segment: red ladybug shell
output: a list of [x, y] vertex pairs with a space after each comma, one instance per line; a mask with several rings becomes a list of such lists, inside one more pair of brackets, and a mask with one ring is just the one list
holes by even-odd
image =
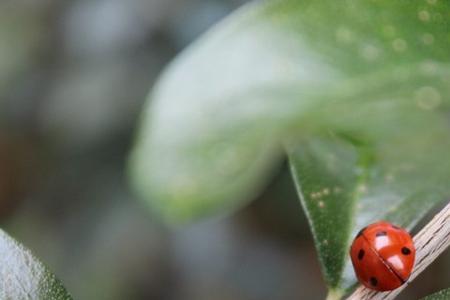
[[358, 280], [368, 288], [380, 291], [385, 291], [392, 290], [397, 288], [407, 281], [414, 265], [415, 255], [415, 248], [410, 234], [405, 230], [385, 221], [382, 221], [372, 224], [362, 229], [355, 238], [350, 249], [351, 260]]

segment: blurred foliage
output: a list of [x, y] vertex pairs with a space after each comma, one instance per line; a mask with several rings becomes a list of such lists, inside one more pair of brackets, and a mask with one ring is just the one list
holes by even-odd
[[33, 56], [37, 55], [38, 51], [42, 48], [44, 37], [44, 24], [43, 17], [45, 10], [41, 7], [32, 3], [27, 3], [24, 1], [18, 3], [8, 0], [0, 2], [0, 35], [2, 39], [0, 46], [0, 94], [22, 73], [29, 68], [33, 61]]
[[[393, 138], [409, 126], [412, 132], [435, 128], [414, 122], [425, 112], [434, 120], [436, 113], [445, 114], [446, 91], [434, 78], [445, 78], [448, 40], [435, 24], [445, 13], [430, 8], [443, 9], [444, 1], [420, 1], [418, 12], [404, 1], [404, 13], [394, 17], [398, 3], [385, 3], [387, 9], [369, 8], [383, 2], [348, 1], [345, 10], [340, 3], [286, 2], [273, 1], [249, 6], [229, 18], [188, 49], [166, 74], [179, 73], [180, 82], [171, 84], [176, 101], [154, 97], [156, 105], [146, 104], [151, 116], [161, 110], [175, 118], [172, 133], [182, 132], [186, 141], [206, 143], [162, 152], [161, 161], [154, 165], [171, 166], [170, 161], [175, 154], [192, 161], [173, 160], [174, 165], [181, 165], [179, 181], [165, 191], [183, 203], [183, 207], [167, 207], [159, 189], [150, 191], [155, 198], [146, 200], [162, 211], [187, 218], [235, 209], [251, 199], [255, 201], [233, 217], [212, 220], [170, 230], [162, 226], [136, 201], [126, 182], [124, 165], [145, 95], [163, 66], [187, 44], [245, 0], [74, 0], [3, 0], [0, 4], [0, 218], [3, 228], [44, 261], [76, 299], [114, 300], [118, 299], [219, 300], [323, 299], [326, 293], [305, 217], [299, 213], [294, 188], [287, 169], [272, 168], [283, 158], [281, 142], [291, 146], [290, 153], [299, 150], [298, 143], [340, 145], [352, 155], [360, 153], [360, 142], [372, 148], [390, 130]], [[448, 259], [443, 258], [407, 289], [402, 299], [415, 299], [447, 286], [449, 276]], [[393, 94], [403, 99], [407, 94], [420, 109], [410, 116], [409, 102], [390, 102]], [[180, 144], [168, 134], [160, 136], [164, 148]], [[407, 173], [408, 166], [400, 166], [387, 180], [397, 179]], [[193, 191], [195, 180], [199, 180], [202, 197], [190, 192], [181, 198], [183, 190]], [[414, 29], [412, 14], [422, 21], [425, 27]], [[151, 176], [141, 178], [144, 189], [151, 188]], [[381, 45], [374, 32], [387, 37]], [[157, 128], [167, 128], [160, 123], [159, 117], [154, 120]], [[156, 84], [156, 90], [165, 85], [166, 78]], [[177, 168], [166, 170], [169, 180]], [[153, 123], [152, 118], [143, 117], [143, 124]], [[184, 68], [176, 71], [183, 62], [192, 61]], [[408, 108], [398, 117], [401, 105]], [[195, 208], [185, 200], [196, 200]], [[375, 150], [374, 157], [386, 157]], [[399, 222], [405, 225], [411, 214]], [[388, 25], [390, 17], [397, 27]], [[260, 191], [270, 179], [272, 184]], [[353, 225], [342, 230], [347, 234]], [[160, 189], [165, 181], [157, 181]]]
[[172, 221], [186, 221], [215, 213], [223, 213], [240, 207], [258, 193], [270, 177], [270, 171], [280, 160], [281, 144], [288, 150], [301, 199], [311, 223], [330, 294], [337, 298], [356, 281], [350, 270], [344, 271], [350, 237], [361, 227], [376, 219], [385, 218], [411, 229], [434, 205], [449, 196], [450, 165], [446, 158], [450, 148], [449, 104], [450, 100], [449, 2], [432, 0], [412, 2], [393, 1], [305, 1], [281, 0], [255, 3], [238, 11], [190, 46], [164, 72], [148, 100], [136, 145], [131, 158], [131, 176], [136, 189], [153, 209]]
[[[147, 105], [139, 138], [132, 159], [133, 178], [138, 190], [156, 207], [169, 215], [186, 219], [239, 204], [251, 194], [257, 192], [267, 176], [265, 171], [273, 165], [279, 149], [280, 139], [290, 140], [292, 135], [309, 136], [331, 130], [371, 144], [402, 137], [423, 154], [427, 143], [447, 143], [440, 135], [446, 133], [447, 125], [445, 119], [448, 106], [448, 44], [447, 19], [442, 16], [449, 10], [445, 2], [404, 3], [380, 1], [368, 1], [344, 3], [276, 1], [248, 6], [229, 18], [192, 45], [167, 69], [151, 95], [152, 103]], [[420, 137], [418, 141], [411, 141], [411, 136]]]

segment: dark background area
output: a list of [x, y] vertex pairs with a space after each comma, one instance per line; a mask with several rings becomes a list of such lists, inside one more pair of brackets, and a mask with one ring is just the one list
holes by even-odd
[[[208, 220], [176, 228], [166, 226], [157, 221], [129, 189], [126, 176], [126, 161], [144, 101], [155, 79], [166, 63], [194, 39], [220, 19], [245, 2], [241, 0], [86, 0], [68, 1], [46, 0], [2, 0], [0, 6], [0, 217], [2, 228], [28, 247], [52, 269], [76, 299], [114, 300], [119, 299], [202, 300], [259, 300], [324, 299], [326, 294], [310, 232], [286, 167], [274, 171], [272, 184], [247, 207], [231, 217]], [[413, 283], [413, 287], [403, 293], [401, 299], [415, 299], [448, 285], [450, 258], [447, 253]]]

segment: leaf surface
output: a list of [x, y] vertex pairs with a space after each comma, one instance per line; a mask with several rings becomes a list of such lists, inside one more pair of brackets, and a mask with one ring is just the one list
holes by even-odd
[[[144, 111], [139, 133], [130, 161], [130, 173], [135, 189], [152, 209], [171, 221], [187, 221], [214, 214], [220, 214], [237, 209], [255, 196], [270, 179], [270, 171], [282, 158], [282, 144], [294, 145], [301, 141], [316, 143], [316, 136], [325, 137], [330, 132], [336, 136], [338, 145], [358, 166], [341, 166], [353, 172], [366, 158], [370, 164], [362, 171], [371, 191], [380, 190], [397, 205], [411, 206], [407, 214], [398, 214], [398, 209], [386, 214], [386, 207], [367, 201], [372, 213], [366, 220], [385, 216], [407, 225], [420, 218], [425, 201], [417, 198], [419, 192], [428, 197], [429, 189], [438, 190], [448, 178], [443, 161], [448, 150], [448, 121], [450, 69], [449, 1], [307, 1], [283, 0], [255, 2], [242, 8], [220, 23], [185, 50], [170, 64], [154, 87]], [[344, 250], [335, 255], [342, 261], [332, 267], [338, 273], [328, 278], [330, 286], [347, 285], [339, 281]], [[353, 195], [355, 186], [366, 180], [357, 174], [349, 173], [348, 193]], [[349, 233], [354, 230], [356, 221], [350, 220], [344, 227], [345, 241], [339, 241], [341, 247], [348, 244]], [[345, 200], [345, 207], [357, 207], [360, 200], [355, 197]], [[395, 178], [395, 191], [390, 191], [382, 180]], [[377, 181], [371, 177], [373, 172], [384, 172]], [[353, 149], [360, 142], [364, 149]], [[424, 168], [423, 177], [417, 168]], [[332, 177], [326, 184], [332, 185]], [[405, 171], [415, 167], [414, 172]]]
[[32, 255], [30, 251], [13, 239], [3, 231], [0, 230], [0, 299], [8, 299], [59, 300], [68, 300], [72, 299], [66, 290], [55, 276], [37, 259]]
[[450, 289], [445, 289], [421, 299], [422, 300], [446, 300], [450, 299]]

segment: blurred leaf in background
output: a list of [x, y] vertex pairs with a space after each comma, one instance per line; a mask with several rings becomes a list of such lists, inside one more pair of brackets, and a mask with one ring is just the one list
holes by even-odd
[[449, 103], [450, 99], [449, 2], [432, 0], [411, 2], [373, 1], [301, 1], [285, 0], [261, 2], [246, 6], [218, 25], [183, 52], [166, 70], [153, 90], [144, 112], [139, 136], [131, 157], [131, 174], [135, 188], [153, 209], [172, 221], [185, 221], [216, 213], [223, 213], [240, 207], [259, 192], [268, 179], [270, 169], [280, 161], [282, 145], [287, 148], [300, 193], [315, 236], [331, 298], [337, 298], [355, 282], [353, 275], [344, 271], [348, 242], [357, 229], [375, 219], [385, 218], [410, 228], [431, 208], [449, 194], [450, 165], [446, 157], [450, 150]]
[[0, 46], [0, 96], [14, 79], [29, 68], [43, 46], [45, 37], [44, 32], [44, 24], [42, 16], [45, 11], [45, 7], [38, 4], [29, 3], [24, 1], [20, 2], [7, 0], [0, 3], [0, 35], [2, 39]]
[[[449, 72], [448, 67], [448, 19], [443, 16], [448, 12], [447, 2], [394, 3], [387, 1], [365, 1], [344, 3], [320, 2], [274, 1], [250, 5], [237, 12], [194, 43], [169, 66], [154, 89], [144, 113], [139, 137], [131, 159], [133, 181], [137, 189], [152, 205], [170, 217], [185, 219], [238, 206], [252, 194], [257, 193], [267, 179], [267, 171], [277, 161], [281, 140], [300, 135], [304, 137], [331, 130], [359, 137], [371, 144], [401, 136], [422, 154], [426, 143], [447, 143], [438, 136], [430, 140], [435, 135], [445, 134]], [[421, 137], [425, 133], [429, 136], [427, 140], [411, 141], [407, 135]], [[431, 127], [425, 132], [424, 124]]]
[[[264, 188], [273, 177], [280, 180], [278, 163], [284, 158], [283, 147], [287, 147], [315, 233], [326, 279], [332, 290], [339, 293], [354, 280], [345, 270], [344, 247], [356, 228], [376, 217], [384, 217], [410, 227], [446, 191], [438, 189], [446, 179], [446, 156], [448, 92], [448, 1], [428, 0], [413, 3], [380, 1], [269, 1], [252, 4], [235, 13], [189, 47], [166, 71], [148, 101], [134, 156], [135, 186], [154, 212], [158, 210], [173, 222], [232, 211], [255, 199], [240, 215], [170, 230], [158, 225], [132, 197], [123, 174], [125, 159], [145, 94], [163, 65], [190, 41], [245, 0], [74, 0], [3, 0], [0, 5], [0, 189], [1, 221], [6, 231], [25, 244], [54, 270], [71, 293], [78, 299], [207, 299], [219, 295], [224, 299], [321, 299], [326, 294], [304, 217], [296, 208], [295, 191], [287, 170], [283, 168], [282, 185]], [[429, 274], [406, 291], [405, 299], [410, 299], [448, 286], [448, 260], [441, 260]], [[378, 208], [370, 196], [393, 204]], [[334, 226], [339, 235], [321, 229], [325, 226]]]

